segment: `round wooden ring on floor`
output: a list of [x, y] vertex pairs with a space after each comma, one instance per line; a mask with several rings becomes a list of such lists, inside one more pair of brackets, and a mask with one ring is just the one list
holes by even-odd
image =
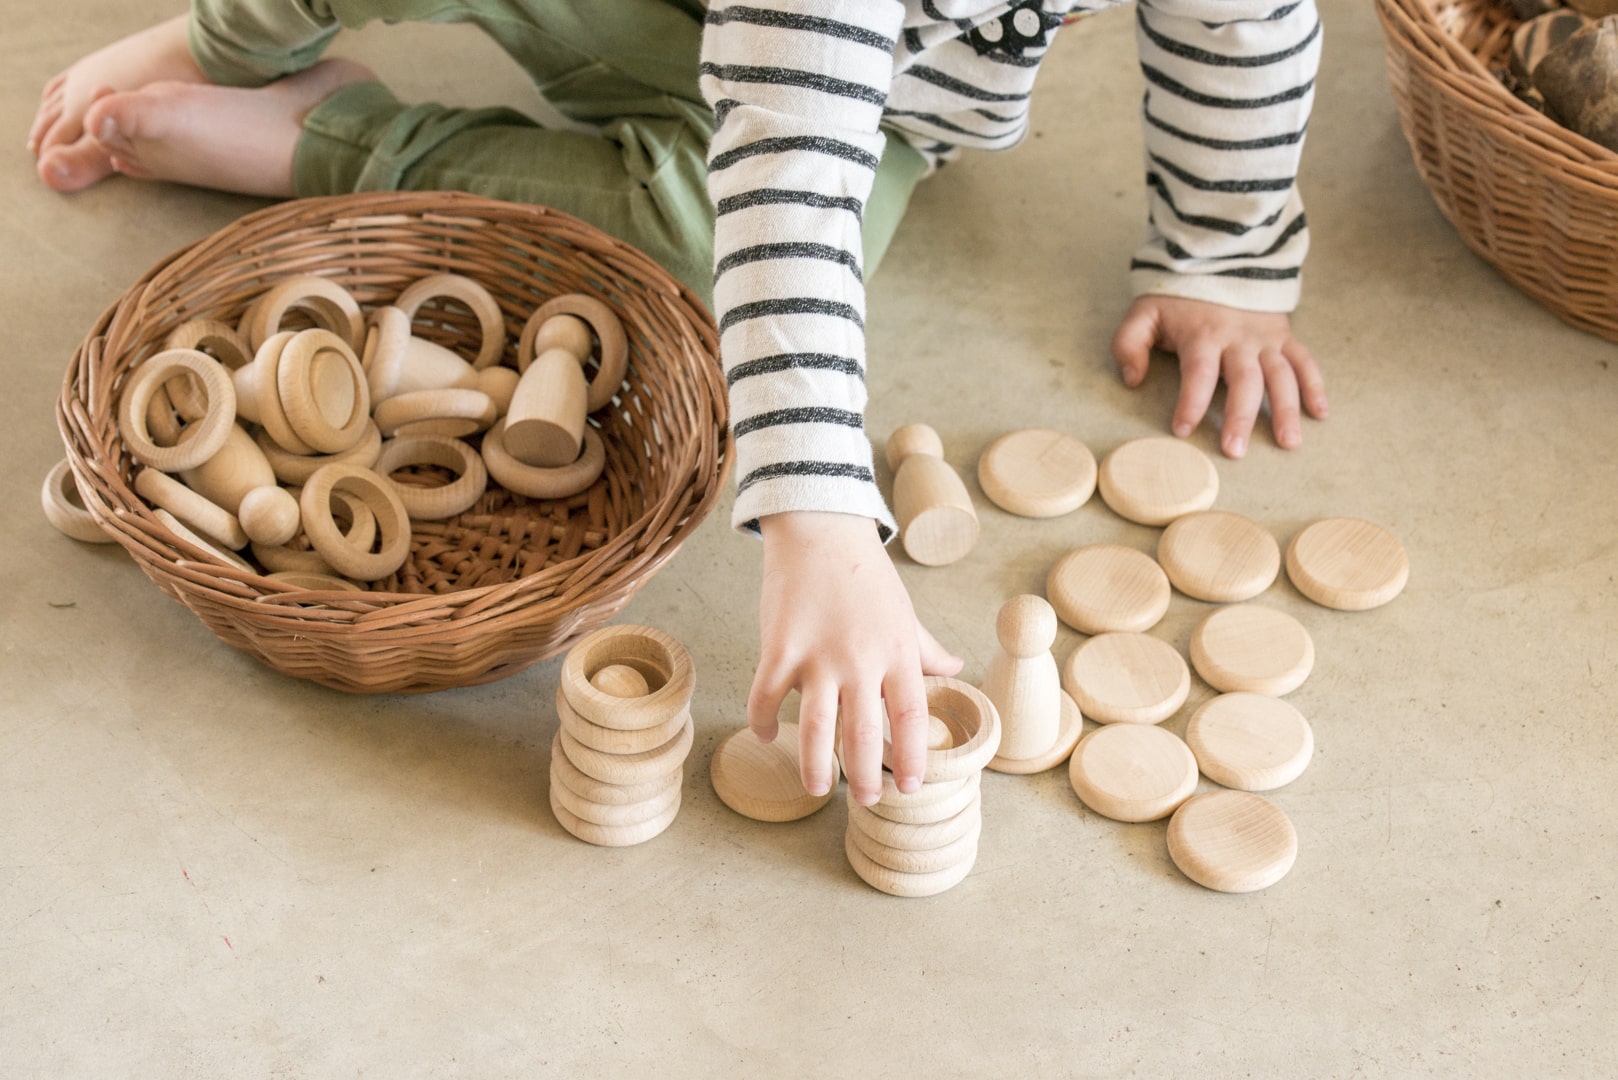
[[1240, 893], [1259, 891], [1280, 880], [1293, 867], [1298, 851], [1297, 833], [1285, 812], [1263, 797], [1246, 791], [1209, 791], [1187, 800], [1175, 813], [1167, 832], [1168, 853], [1175, 864], [1189, 879], [1217, 892]]
[[257, 575], [257, 570], [232, 552], [225, 549], [218, 544], [196, 533], [166, 509], [158, 508], [153, 511], [155, 517], [178, 537], [202, 551], [212, 560]]
[[[585, 821], [569, 810], [561, 803], [556, 785], [552, 785], [550, 796], [551, 808], [559, 824], [568, 832], [579, 839], [598, 846], [615, 847], [633, 846], [651, 839], [665, 831], [677, 816], [681, 805], [678, 795], [667, 809], [655, 817], [635, 825], [619, 826], [604, 826]], [[682, 788], [675, 788], [677, 794]]]
[[1359, 519], [1333, 518], [1314, 522], [1298, 533], [1287, 547], [1286, 562], [1289, 578], [1302, 594], [1325, 607], [1348, 611], [1368, 610], [1386, 604], [1400, 593], [1409, 579], [1409, 559], [1399, 539], [1379, 525]]
[[282, 281], [264, 293], [248, 307], [237, 328], [252, 349], [257, 350], [280, 330], [280, 323], [289, 310], [299, 310], [306, 314], [315, 325], [341, 336], [356, 353], [363, 349], [365, 332], [364, 317], [353, 295], [330, 278], [314, 275], [301, 275]]
[[384, 437], [399, 435], [435, 435], [459, 438], [485, 430], [495, 423], [498, 412], [493, 400], [481, 391], [469, 387], [410, 391], [390, 397], [376, 405], [372, 418]]
[[328, 464], [351, 464], [371, 469], [380, 454], [382, 442], [381, 434], [375, 423], [368, 420], [358, 442], [348, 450], [332, 455], [308, 455], [291, 453], [279, 445], [264, 428], [255, 434], [255, 442], [264, 453], [277, 479], [285, 485], [303, 485], [318, 468]]
[[763, 744], [749, 727], [743, 727], [725, 738], [715, 750], [710, 763], [710, 779], [715, 792], [723, 803], [738, 814], [762, 822], [786, 822], [802, 819], [818, 811], [831, 800], [831, 791], [817, 797], [804, 790], [801, 778], [801, 763], [798, 725], [783, 721], [774, 740]]
[[[536, 310], [526, 324], [519, 343], [518, 370], [524, 373], [535, 358], [534, 341], [539, 330], [553, 315], [564, 314], [576, 316], [589, 324], [600, 344], [598, 372], [588, 384], [586, 406], [587, 412], [595, 412], [608, 404], [619, 391], [627, 373], [628, 353], [627, 337], [616, 313], [604, 302], [584, 294], [574, 293], [555, 297]], [[581, 362], [590, 357], [580, 356]]]
[[1190, 642], [1191, 661], [1198, 674], [1213, 688], [1223, 692], [1246, 691], [1280, 698], [1303, 684], [1312, 669], [1316, 653], [1309, 633], [1295, 618], [1275, 609], [1253, 604], [1240, 604], [1218, 609], [1205, 618], [1193, 631]]
[[681, 801], [683, 790], [681, 785], [672, 785], [645, 801], [632, 803], [597, 803], [584, 798], [559, 781], [553, 764], [551, 780], [552, 797], [577, 818], [589, 824], [612, 828], [628, 828], [659, 817]]
[[504, 353], [506, 332], [503, 314], [491, 293], [475, 280], [461, 275], [440, 273], [417, 280], [400, 293], [393, 306], [401, 310], [412, 321], [422, 304], [429, 299], [445, 297], [459, 301], [471, 311], [479, 323], [481, 338], [479, 351], [471, 366], [482, 369], [497, 363]]
[[576, 795], [593, 803], [605, 805], [629, 805], [643, 803], [657, 797], [670, 787], [683, 785], [683, 768], [672, 768], [668, 773], [634, 785], [612, 784], [595, 779], [580, 771], [565, 754], [559, 731], [553, 738], [551, 749], [551, 776], [553, 784], [560, 782]]
[[871, 808], [857, 803], [851, 797], [846, 800], [850, 827], [857, 828], [870, 838], [888, 846], [912, 851], [931, 850], [951, 843], [982, 826], [981, 799], [974, 799], [963, 809], [950, 817], [926, 823], [901, 823], [882, 817]]
[[1149, 822], [1168, 816], [1195, 791], [1199, 774], [1196, 761], [1189, 747], [1169, 730], [1149, 725], [1120, 724], [1097, 729], [1080, 741], [1070, 761], [1069, 776], [1074, 791], [1086, 806], [1105, 817], [1126, 822]]
[[[196, 350], [175, 349], [156, 353], [133, 370], [120, 395], [117, 424], [123, 443], [137, 462], [165, 472], [177, 472], [197, 467], [207, 461], [225, 445], [236, 417], [236, 391], [225, 368], [212, 358]], [[192, 433], [174, 446], [160, 446], [152, 439], [146, 422], [152, 397], [170, 379], [189, 374], [199, 380], [209, 407], [206, 415], [186, 430]]]
[[1083, 633], [1092, 635], [1118, 631], [1142, 632], [1157, 624], [1166, 612], [1172, 595], [1168, 578], [1161, 567], [1149, 556], [1134, 549], [1114, 544], [1096, 544], [1073, 549], [1058, 560], [1047, 576], [1046, 592], [1049, 603], [1064, 623]]
[[1217, 696], [1196, 709], [1186, 726], [1185, 739], [1197, 759], [1200, 769], [1209, 779], [1230, 788], [1248, 791], [1265, 791], [1284, 786], [1299, 776], [1309, 764], [1315, 747], [1311, 726], [1297, 709], [1281, 699], [1253, 693], [1238, 692]]
[[943, 871], [927, 874], [907, 874], [890, 870], [870, 859], [858, 846], [852, 834], [845, 830], [845, 852], [852, 869], [866, 883], [884, 893], [903, 898], [920, 898], [939, 894], [960, 883], [969, 875], [975, 863], [976, 852], [958, 864]]
[[581, 772], [605, 783], [629, 786], [646, 783], [671, 771], [680, 770], [691, 748], [694, 737], [694, 726], [689, 717], [677, 734], [661, 746], [635, 754], [612, 754], [592, 749], [579, 742], [565, 727], [559, 729], [563, 751], [569, 759]]
[[848, 832], [857, 847], [876, 864], [897, 872], [911, 874], [924, 874], [946, 872], [964, 860], [969, 862], [975, 858], [982, 827], [981, 812], [974, 818], [969, 818], [970, 825], [963, 835], [936, 847], [913, 849], [892, 846], [876, 840], [851, 821], [848, 826]]
[[582, 449], [578, 460], [569, 465], [552, 468], [530, 466], [511, 456], [504, 444], [505, 419], [501, 418], [484, 435], [481, 450], [490, 475], [507, 490], [533, 498], [548, 499], [564, 498], [588, 489], [602, 473], [605, 463], [605, 447], [598, 432], [587, 424], [583, 431]]
[[[347, 464], [330, 464], [316, 471], [302, 489], [299, 500], [304, 532], [314, 549], [340, 575], [360, 581], [373, 581], [395, 572], [408, 558], [412, 536], [407, 512], [391, 484], [370, 470]], [[332, 517], [331, 498], [335, 492], [347, 492], [361, 499], [374, 516], [380, 537], [380, 550], [373, 552], [349, 542]]]
[[49, 471], [42, 486], [41, 495], [42, 508], [49, 524], [68, 537], [85, 543], [111, 543], [115, 541], [102, 528], [84, 505], [68, 460], [63, 458]]
[[315, 452], [333, 454], [349, 450], [364, 437], [366, 427], [371, 423], [369, 387], [358, 358], [341, 336], [318, 328], [298, 332], [283, 346], [276, 369], [276, 392], [292, 432]]
[[689, 708], [676, 712], [665, 722], [648, 728], [628, 729], [611, 728], [595, 724], [578, 713], [569, 701], [560, 685], [554, 698], [561, 727], [569, 736], [585, 748], [604, 754], [621, 756], [648, 753], [666, 745], [679, 736], [691, 721]]
[[1210, 510], [1185, 514], [1169, 524], [1159, 539], [1156, 558], [1173, 586], [1191, 598], [1216, 603], [1241, 602], [1257, 596], [1271, 586], [1279, 571], [1281, 560], [1279, 545], [1271, 534], [1259, 524], [1237, 513]]
[[1043, 754], [1027, 759], [1010, 759], [997, 755], [988, 763], [987, 768], [998, 773], [1017, 775], [1031, 775], [1046, 771], [1061, 764], [1067, 760], [1083, 733], [1083, 715], [1079, 706], [1068, 692], [1060, 691], [1061, 715], [1058, 737], [1050, 749]]
[[[459, 439], [440, 436], [400, 436], [385, 442], [372, 469], [392, 483], [412, 520], [443, 520], [468, 510], [487, 489], [488, 475], [482, 458], [471, 445]], [[456, 480], [444, 485], [427, 487], [401, 483], [390, 477], [394, 471], [404, 467], [422, 465], [443, 467], [457, 474]]]
[[135, 477], [134, 490], [153, 506], [166, 510], [193, 529], [219, 544], [236, 552], [248, 546], [249, 540], [235, 515], [158, 469], [144, 468]]
[[921, 825], [934, 823], [952, 818], [979, 800], [981, 796], [981, 772], [975, 773], [963, 780], [923, 785], [918, 791], [907, 795], [898, 791], [891, 774], [884, 771], [882, 793], [878, 802], [867, 807], [871, 812], [887, 820], [906, 825]]
[[1219, 479], [1213, 461], [1197, 447], [1173, 437], [1148, 437], [1127, 442], [1107, 455], [1098, 469], [1098, 486], [1104, 502], [1116, 513], [1130, 521], [1151, 526], [1164, 525], [1185, 514], [1211, 507], [1218, 495]]
[[1087, 717], [1099, 723], [1156, 724], [1175, 714], [1190, 693], [1190, 673], [1184, 659], [1172, 645], [1148, 635], [1122, 632], [1098, 635], [1082, 643], [1068, 657], [1062, 668], [1062, 684]]
[[1032, 518], [1048, 518], [1062, 515], [1080, 508], [1094, 492], [1097, 469], [1094, 456], [1085, 444], [1068, 434], [1046, 429], [1026, 429], [1003, 434], [982, 453], [977, 464], [978, 478], [985, 495], [998, 506], [1010, 513]]

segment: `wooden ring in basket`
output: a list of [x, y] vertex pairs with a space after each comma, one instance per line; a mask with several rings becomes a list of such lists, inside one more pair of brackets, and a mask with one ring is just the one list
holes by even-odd
[[364, 318], [358, 303], [348, 291], [332, 279], [316, 275], [301, 275], [283, 281], [260, 296], [245, 312], [237, 328], [252, 349], [257, 350], [280, 329], [280, 323], [288, 311], [294, 309], [306, 312], [315, 324], [342, 337], [356, 353], [364, 346]]
[[[282, 408], [294, 433], [314, 450], [323, 453], [339, 453], [351, 448], [363, 438], [371, 414], [368, 382], [355, 353], [341, 337], [326, 330], [312, 329], [296, 333], [281, 350], [276, 366], [276, 387]], [[348, 415], [338, 423], [330, 414], [343, 412], [346, 407]], [[334, 369], [339, 377], [329, 378]]]
[[[134, 370], [119, 399], [118, 429], [125, 444], [137, 462], [168, 473], [197, 467], [209, 459], [224, 446], [236, 417], [236, 398], [234, 386], [225, 370], [217, 361], [196, 350], [176, 349], [157, 353]], [[157, 390], [174, 377], [186, 373], [194, 374], [202, 385], [209, 407], [207, 415], [197, 422], [194, 435], [172, 446], [162, 447], [153, 439], [147, 426], [148, 408]]]
[[265, 429], [259, 429], [254, 439], [267, 458], [278, 480], [284, 484], [301, 485], [319, 468], [327, 464], [342, 463], [371, 467], [376, 460], [382, 445], [381, 434], [374, 422], [368, 420], [358, 442], [348, 450], [328, 455], [307, 455], [291, 453], [278, 445]]
[[[393, 485], [410, 518], [416, 520], [443, 520], [469, 509], [486, 490], [488, 475], [483, 460], [471, 445], [459, 439], [440, 436], [400, 436], [385, 443], [372, 469]], [[402, 484], [392, 479], [390, 474], [400, 468], [414, 465], [426, 465], [447, 468], [459, 475], [449, 484], [433, 487]]]
[[482, 391], [469, 388], [449, 388], [445, 389], [411, 391], [388, 398], [377, 405], [373, 417], [383, 436], [391, 437], [397, 435], [435, 435], [459, 438], [485, 429], [495, 422], [498, 412], [495, 402]]
[[249, 540], [235, 515], [160, 470], [148, 467], [136, 475], [134, 485], [135, 491], [154, 506], [168, 511], [190, 527], [234, 551], [248, 546]]
[[572, 464], [550, 468], [531, 466], [517, 460], [506, 450], [503, 437], [506, 421], [503, 417], [484, 436], [481, 447], [482, 455], [490, 476], [508, 490], [531, 498], [550, 499], [563, 498], [579, 493], [590, 487], [601, 474], [605, 465], [605, 448], [600, 436], [593, 427], [585, 425], [580, 457]]
[[278, 369], [282, 352], [295, 335], [296, 331], [282, 331], [274, 334], [258, 348], [253, 364], [235, 373], [233, 377], [242, 415], [259, 424], [275, 444], [293, 454], [314, 454], [314, 449], [301, 439], [291, 427], [280, 398], [278, 382]]
[[51, 525], [68, 537], [85, 543], [112, 543], [114, 538], [105, 532], [84, 505], [68, 461], [65, 457], [50, 470], [42, 486], [41, 499], [43, 511]]
[[[253, 554], [266, 569], [273, 572], [297, 572], [331, 574], [333, 569], [316, 550], [294, 548], [289, 545], [271, 546], [254, 542], [251, 548]], [[377, 526], [375, 515], [361, 499], [345, 491], [335, 491], [331, 497], [345, 507], [349, 515], [349, 526], [343, 534], [343, 539], [358, 550], [369, 551], [376, 538]], [[296, 499], [301, 493], [301, 489], [287, 489]]]
[[[230, 325], [216, 320], [196, 319], [183, 324], [171, 333], [165, 341], [164, 349], [186, 348], [202, 352], [215, 358], [229, 370], [235, 371], [251, 362], [253, 355], [244, 338]], [[174, 410], [186, 421], [194, 421], [206, 414], [208, 404], [200, 386], [194, 378], [185, 376], [165, 387], [165, 391], [154, 396], [154, 403], [166, 396], [171, 402]]]
[[499, 363], [504, 352], [506, 336], [504, 319], [498, 304], [488, 290], [473, 279], [459, 275], [443, 273], [428, 276], [413, 283], [400, 294], [393, 304], [412, 321], [420, 307], [428, 298], [447, 297], [459, 301], [471, 310], [478, 320], [481, 331], [480, 349], [472, 365], [477, 370]]
[[628, 351], [627, 338], [621, 321], [608, 305], [592, 297], [576, 293], [555, 297], [536, 310], [525, 325], [518, 352], [518, 370], [524, 372], [536, 357], [534, 342], [541, 326], [553, 316], [561, 314], [575, 315], [589, 323], [600, 343], [600, 365], [595, 378], [589, 382], [586, 404], [587, 411], [593, 412], [607, 405], [618, 392], [627, 373]]
[[[372, 581], [385, 577], [400, 568], [409, 556], [411, 536], [408, 514], [392, 485], [370, 470], [347, 464], [329, 464], [316, 471], [305, 485], [299, 499], [305, 533], [316, 550], [340, 575], [362, 581]], [[375, 553], [347, 542], [333, 519], [330, 501], [334, 492], [348, 492], [360, 498], [375, 516], [382, 547]]]

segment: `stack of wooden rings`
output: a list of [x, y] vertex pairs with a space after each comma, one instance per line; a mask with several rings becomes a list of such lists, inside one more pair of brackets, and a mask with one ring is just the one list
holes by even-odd
[[[604, 303], [581, 295], [558, 296], [534, 312], [524, 328], [517, 363], [527, 374], [500, 365], [508, 344], [504, 314], [488, 290], [469, 278], [438, 273], [412, 283], [390, 304], [365, 313], [347, 290], [329, 278], [307, 275], [284, 280], [254, 300], [236, 326], [210, 320], [193, 320], [176, 329], [160, 352], [133, 368], [119, 399], [119, 432], [138, 466], [134, 487], [185, 541], [212, 559], [304, 588], [346, 589], [394, 575], [410, 556], [413, 522], [445, 520], [473, 508], [493, 477], [516, 494], [543, 499], [571, 498], [594, 484], [605, 466], [605, 449], [586, 415], [612, 402], [627, 372], [627, 340], [618, 318]], [[412, 332], [428, 301], [448, 299], [472, 311], [481, 332], [472, 360]], [[72, 509], [65, 479], [54, 474], [42, 497], [51, 520], [70, 523], [74, 535], [91, 536]], [[587, 384], [582, 370], [599, 349], [597, 376]], [[250, 548], [256, 567], [235, 554]]]
[[845, 852], [854, 871], [873, 888], [898, 897], [924, 897], [943, 892], [966, 878], [975, 862], [982, 825], [981, 774], [1000, 746], [1001, 726], [995, 706], [976, 688], [952, 678], [930, 676], [925, 679], [930, 715], [929, 747], [921, 788], [908, 794], [899, 791], [890, 773], [885, 772], [879, 802], [867, 807], [849, 798]]
[[658, 836], [673, 822], [681, 805], [684, 763], [693, 743], [694, 730], [690, 707], [696, 677], [689, 654], [673, 637], [649, 627], [621, 625], [600, 628], [577, 643], [564, 660], [556, 701], [560, 724], [551, 748], [550, 805], [560, 825], [575, 837], [598, 846], [632, 846]]

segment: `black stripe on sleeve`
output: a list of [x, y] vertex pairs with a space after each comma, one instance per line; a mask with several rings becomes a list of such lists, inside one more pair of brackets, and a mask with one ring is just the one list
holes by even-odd
[[788, 370], [824, 370], [864, 380], [864, 371], [859, 363], [849, 358], [824, 353], [789, 353], [775, 355], [737, 364], [726, 375], [727, 386], [733, 386], [746, 378]]
[[727, 311], [720, 324], [719, 329], [721, 334], [738, 323], [758, 318], [805, 314], [823, 315], [847, 320], [863, 330], [863, 321], [856, 309], [847, 304], [810, 297], [791, 297], [789, 298], [769, 299], [738, 305]]
[[994, 93], [972, 85], [931, 67], [920, 65], [914, 65], [895, 76], [898, 77], [909, 76], [973, 100], [989, 102], [1018, 102], [1028, 100], [1030, 96], [1027, 92], [1007, 94]]
[[858, 221], [863, 215], [863, 205], [857, 198], [844, 196], [828, 196], [813, 192], [784, 189], [759, 188], [739, 195], [721, 198], [716, 204], [716, 216], [722, 216], [729, 213], [758, 206], [790, 204], [816, 209], [829, 209], [844, 210], [852, 214]]
[[1292, 57], [1306, 50], [1321, 32], [1321, 24], [1317, 19], [1306, 36], [1294, 45], [1281, 51], [1257, 56], [1233, 56], [1216, 53], [1194, 47], [1162, 34], [1149, 24], [1144, 9], [1137, 7], [1137, 24], [1150, 41], [1165, 52], [1186, 60], [1207, 65], [1223, 67], [1263, 67]]
[[1182, 261], [1221, 261], [1252, 258], [1266, 258], [1272, 256], [1306, 228], [1306, 219], [1304, 214], [1300, 213], [1281, 232], [1273, 243], [1262, 251], [1210, 258], [1195, 255], [1181, 247], [1170, 239], [1163, 237], [1165, 250], [1170, 257]]
[[1182, 212], [1175, 204], [1162, 178], [1154, 172], [1147, 172], [1146, 185], [1156, 192], [1166, 207], [1183, 223], [1208, 230], [1239, 236], [1258, 228], [1268, 227], [1279, 221], [1284, 207], [1259, 223], [1248, 223], [1207, 216], [1191, 215]]
[[1142, 62], [1141, 69], [1148, 82], [1175, 96], [1199, 105], [1216, 108], [1239, 109], [1251, 109], [1264, 108], [1300, 99], [1310, 93], [1314, 85], [1313, 79], [1273, 95], [1261, 98], [1233, 98], [1207, 94], [1194, 90], [1171, 78], [1160, 70]]
[[1222, 27], [1247, 22], [1266, 22], [1281, 21], [1288, 17], [1300, 6], [1302, 2], [1295, 2], [1277, 9], [1261, 19], [1237, 19], [1222, 21], [1205, 21], [1201, 24], [1212, 30], [1216, 30]]
[[[1281, 281], [1297, 279], [1300, 275], [1299, 268], [1273, 268], [1252, 267], [1213, 271], [1196, 271], [1198, 276], [1226, 277], [1253, 280]], [[1130, 270], [1151, 270], [1167, 272], [1177, 272], [1167, 267], [1137, 259], [1131, 261]]]
[[716, 26], [731, 22], [745, 23], [779, 29], [799, 30], [842, 39], [869, 46], [890, 55], [896, 47], [895, 41], [864, 28], [826, 18], [738, 5], [719, 11], [709, 11], [705, 20], [707, 25]]
[[856, 280], [863, 281], [859, 262], [852, 253], [830, 245], [807, 242], [783, 242], [749, 246], [732, 252], [720, 260], [716, 265], [714, 276], [715, 280], [731, 269], [754, 262], [781, 259], [815, 259], [840, 263], [852, 272]]
[[785, 425], [809, 423], [832, 424], [858, 429], [863, 429], [863, 420], [860, 413], [847, 410], [824, 407], [796, 407], [760, 413], [732, 424], [733, 435], [738, 438], [759, 430]]
[[874, 483], [874, 477], [870, 469], [859, 465], [835, 462], [809, 461], [790, 461], [760, 467], [749, 473], [738, 482], [737, 495], [759, 482], [787, 476], [812, 476], [850, 479], [867, 483]]
[[1162, 170], [1181, 182], [1197, 190], [1229, 194], [1247, 194], [1259, 192], [1275, 192], [1288, 191], [1294, 186], [1295, 177], [1259, 179], [1213, 180], [1193, 174], [1155, 154], [1151, 154], [1149, 159]]
[[755, 65], [721, 65], [710, 62], [702, 62], [699, 69], [700, 74], [725, 81], [802, 88], [878, 106], [884, 105], [887, 95], [883, 90], [863, 84], [835, 78], [815, 72], [786, 67]]
[[1247, 140], [1225, 140], [1198, 135], [1173, 126], [1165, 122], [1151, 112], [1151, 101], [1148, 93], [1143, 112], [1144, 120], [1153, 127], [1184, 142], [1217, 150], [1246, 151], [1267, 149], [1301, 143], [1306, 135], [1307, 125], [1294, 132]]
[[840, 140], [819, 136], [784, 136], [760, 139], [715, 156], [709, 162], [709, 172], [721, 171], [747, 158], [770, 154], [803, 151], [825, 154], [857, 164], [874, 171], [879, 163], [878, 157], [861, 148]]

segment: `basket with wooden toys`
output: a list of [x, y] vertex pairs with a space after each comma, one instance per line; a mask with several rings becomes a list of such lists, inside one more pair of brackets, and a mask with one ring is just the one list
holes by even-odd
[[495, 680], [560, 651], [612, 617], [669, 558], [718, 501], [730, 463], [727, 411], [713, 323], [702, 303], [642, 253], [563, 213], [457, 193], [371, 193], [285, 203], [253, 214], [162, 261], [101, 315], [72, 358], [57, 411], [71, 472], [46, 483], [46, 505], [66, 506], [75, 493], [92, 522], [129, 552], [149, 577], [224, 640], [283, 672], [354, 692], [420, 692]]

